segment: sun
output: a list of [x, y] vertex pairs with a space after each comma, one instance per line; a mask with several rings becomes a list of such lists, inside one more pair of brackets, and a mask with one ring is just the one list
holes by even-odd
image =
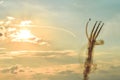
[[17, 32], [17, 29], [15, 33], [10, 34], [10, 38], [11, 37], [13, 41], [22, 41], [20, 40], [24, 41], [27, 41], [36, 37], [30, 32], [32, 31], [25, 29], [21, 29], [19, 30]]
[[28, 39], [34, 36], [32, 34], [29, 30], [27, 30], [23, 29], [25, 30], [20, 30], [16, 36], [17, 38], [22, 39]]
[[[28, 29], [20, 29], [17, 35], [17, 38], [22, 39], [28, 39], [34, 36], [33, 35]], [[24, 21], [21, 21], [20, 25], [21, 27], [25, 27], [29, 26], [32, 21], [28, 20]]]

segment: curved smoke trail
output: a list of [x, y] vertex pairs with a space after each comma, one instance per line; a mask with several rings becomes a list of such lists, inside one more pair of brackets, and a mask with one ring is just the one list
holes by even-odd
[[[41, 28], [46, 28], [50, 29], [59, 30], [67, 33], [71, 35], [72, 35], [72, 37], [76, 38], [77, 37], [76, 34], [75, 34], [71, 31], [64, 28], [60, 28], [51, 26], [40, 26], [38, 27], [38, 25], [28, 25], [30, 26], [26, 26], [27, 29], [27, 27], [31, 27], [35, 28], [33, 27]], [[18, 27], [22, 27], [19, 25], [14, 25], [14, 26]], [[25, 27], [25, 26], [24, 25], [24, 27]]]
[[45, 28], [57, 30], [63, 31], [71, 35], [75, 38], [77, 37], [73, 32], [64, 28], [61, 28], [49, 26], [44, 26], [46, 27], [39, 27], [41, 28]]

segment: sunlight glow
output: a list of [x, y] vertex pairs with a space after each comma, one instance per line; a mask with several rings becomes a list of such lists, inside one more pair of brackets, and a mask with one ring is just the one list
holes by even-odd
[[32, 37], [33, 37], [33, 36], [29, 30], [20, 30], [17, 36], [17, 38], [22, 39], [28, 39]]

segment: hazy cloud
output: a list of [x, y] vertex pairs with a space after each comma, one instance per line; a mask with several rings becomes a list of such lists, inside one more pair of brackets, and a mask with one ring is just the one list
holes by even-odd
[[[14, 65], [10, 67], [0, 68], [1, 79], [2, 78], [4, 78], [8, 75], [10, 76], [8, 77], [14, 80], [14, 78], [12, 76], [13, 73], [17, 78], [18, 76], [18, 79], [21, 79], [28, 78], [26, 79], [30, 78], [30, 80], [32, 79], [39, 80], [37, 79], [42, 79], [44, 80], [45, 77], [46, 79], [51, 80], [53, 78], [61, 78], [61, 76], [64, 80], [65, 77], [70, 78], [68, 77], [73, 76], [77, 75], [77, 76], [82, 73], [82, 70], [80, 73], [80, 70], [78, 70], [80, 66], [77, 64], [68, 64], [64, 65], [61, 65], [47, 66], [36, 68], [24, 67], [21, 65]], [[2, 76], [2, 75], [6, 75], [6, 76]], [[75, 77], [77, 78], [79, 77]], [[22, 77], [19, 77], [20, 76]]]
[[0, 0], [0, 6], [5, 7], [6, 7], [5, 0]]
[[4, 1], [2, 0], [0, 0], [0, 5], [4, 3]]
[[9, 73], [14, 74], [21, 73], [27, 71], [29, 72], [28, 67], [27, 69], [23, 67], [20, 65], [13, 65], [13, 66], [6, 68], [1, 69], [1, 72], [4, 73]]
[[4, 54], [1, 54], [0, 56], [3, 57], [35, 57], [48, 58], [59, 58], [67, 56], [72, 57], [77, 56], [77, 53], [75, 51], [69, 50], [65, 50], [61, 51], [14, 51], [8, 52]]

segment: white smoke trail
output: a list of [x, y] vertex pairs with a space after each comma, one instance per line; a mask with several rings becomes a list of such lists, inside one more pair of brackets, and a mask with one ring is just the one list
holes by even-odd
[[46, 27], [39, 27], [41, 28], [45, 28], [57, 30], [63, 31], [71, 35], [75, 38], [77, 37], [73, 32], [64, 28], [61, 28], [49, 26], [44, 26]]
[[[60, 28], [51, 26], [40, 26], [38, 27], [38, 25], [31, 25], [27, 26], [23, 26], [27, 28], [28, 26], [28, 28], [31, 27], [44, 28], [45, 30], [45, 28], [48, 29], [52, 29], [61, 31], [65, 32], [69, 34], [73, 37], [76, 38], [77, 37], [76, 34], [75, 34], [71, 31], [64, 28]], [[11, 26], [20, 27], [21, 27], [21, 25], [15, 24]]]
[[64, 28], [60, 28], [51, 26], [39, 26], [39, 27], [36, 25], [31, 25], [28, 27], [32, 27], [43, 28], [52, 29], [61, 31], [65, 32], [69, 34], [73, 37], [76, 38], [77, 37], [76, 34], [75, 34], [71, 31]]

